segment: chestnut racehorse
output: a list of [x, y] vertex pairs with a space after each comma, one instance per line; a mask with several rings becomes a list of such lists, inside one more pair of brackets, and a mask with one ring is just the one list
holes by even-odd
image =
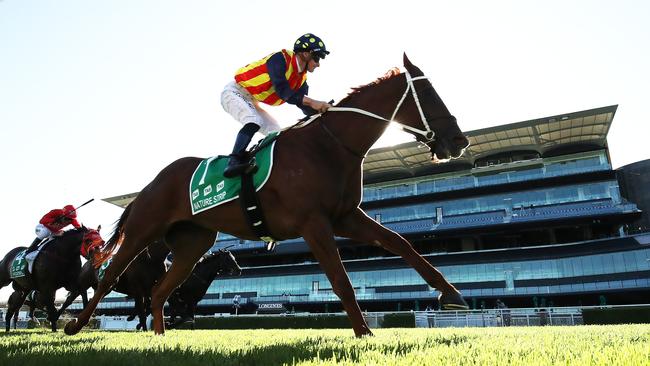
[[[359, 207], [362, 196], [362, 163], [365, 155], [383, 133], [391, 120], [429, 147], [433, 161], [459, 157], [469, 143], [429, 80], [404, 56], [405, 73], [395, 69], [373, 83], [355, 89], [335, 107], [303, 127], [284, 130], [276, 142], [272, 172], [264, 187], [258, 192], [272, 236], [279, 240], [303, 237], [329, 280], [334, 293], [339, 297], [357, 336], [372, 334], [359, 308], [352, 285], [340, 257], [334, 236], [349, 238], [357, 242], [379, 246], [401, 257], [421, 275], [428, 285], [441, 292], [439, 300], [443, 308], [466, 309], [467, 305], [458, 290], [452, 285], [400, 235], [384, 227], [366, 215]], [[115, 232], [103, 249], [107, 254], [119, 248], [92, 299], [76, 320], [69, 322], [65, 328], [66, 334], [75, 334], [87, 323], [97, 305], [131, 261], [148, 245], [163, 237], [173, 254], [172, 266], [152, 292], [153, 327], [156, 334], [164, 334], [163, 307], [166, 299], [189, 275], [198, 259], [213, 245], [219, 231], [249, 240], [257, 240], [241, 211], [239, 200], [235, 200], [192, 216], [188, 187], [191, 177], [202, 158], [186, 157], [173, 162], [160, 172], [125, 210], [119, 220]]]

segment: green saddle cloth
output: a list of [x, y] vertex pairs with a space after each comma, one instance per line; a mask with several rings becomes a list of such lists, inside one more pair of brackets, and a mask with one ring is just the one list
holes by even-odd
[[[241, 187], [241, 177], [227, 178], [223, 176], [223, 172], [228, 162], [228, 156], [216, 156], [201, 161], [195, 170], [190, 181], [189, 188], [189, 194], [192, 213], [194, 215], [238, 198]], [[259, 169], [253, 176], [254, 185], [257, 192], [260, 190], [269, 178], [272, 169], [273, 157], [273, 152], [276, 142], [275, 137], [280, 133], [278, 132], [267, 135], [258, 145], [262, 147], [255, 154], [256, 163]]]
[[10, 272], [9, 274], [11, 279], [23, 277], [27, 275], [27, 261], [25, 257], [26, 253], [26, 249], [18, 252], [11, 264]]

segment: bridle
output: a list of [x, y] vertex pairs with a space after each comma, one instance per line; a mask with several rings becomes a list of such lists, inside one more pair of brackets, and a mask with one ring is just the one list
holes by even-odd
[[[429, 122], [424, 113], [416, 90], [414, 86], [414, 81], [421, 80], [429, 80], [426, 76], [411, 77], [410, 73], [406, 69], [405, 73], [406, 81], [406, 89], [396, 106], [390, 118], [386, 118], [362, 109], [350, 107], [331, 107], [326, 112], [351, 112], [361, 114], [383, 121], [396, 123], [401, 126], [402, 130], [415, 136], [418, 141], [425, 143], [433, 141], [435, 137], [435, 133], [431, 127], [431, 123], [440, 120], [454, 118], [454, 116], [437, 118]], [[410, 90], [416, 105], [419, 112], [424, 130], [409, 126], [394, 120], [394, 119], [404, 102], [409, 93]], [[324, 123], [320, 124], [330, 136], [340, 145], [344, 147], [347, 151], [360, 158], [366, 157], [357, 153], [344, 144], [326, 127]], [[323, 114], [317, 114], [312, 117], [308, 123], [321, 116]]]

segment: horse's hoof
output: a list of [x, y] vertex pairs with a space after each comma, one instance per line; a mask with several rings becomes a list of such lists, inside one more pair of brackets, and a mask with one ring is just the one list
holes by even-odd
[[76, 320], [72, 320], [67, 323], [64, 328], [64, 331], [66, 335], [74, 335], [78, 333], [80, 329], [79, 328], [77, 324], [77, 320], [75, 319]]
[[459, 291], [448, 293], [441, 293], [438, 298], [440, 304], [441, 310], [468, 310], [469, 308], [468, 304], [465, 301]]
[[356, 339], [357, 338], [370, 337], [374, 337], [374, 335], [372, 331], [368, 329], [362, 332], [363, 333], [355, 334]]

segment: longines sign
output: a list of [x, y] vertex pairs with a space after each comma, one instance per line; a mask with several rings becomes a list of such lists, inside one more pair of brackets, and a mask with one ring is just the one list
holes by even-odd
[[285, 310], [284, 305], [281, 303], [265, 303], [263, 304], [259, 304], [258, 306], [258, 310]]

